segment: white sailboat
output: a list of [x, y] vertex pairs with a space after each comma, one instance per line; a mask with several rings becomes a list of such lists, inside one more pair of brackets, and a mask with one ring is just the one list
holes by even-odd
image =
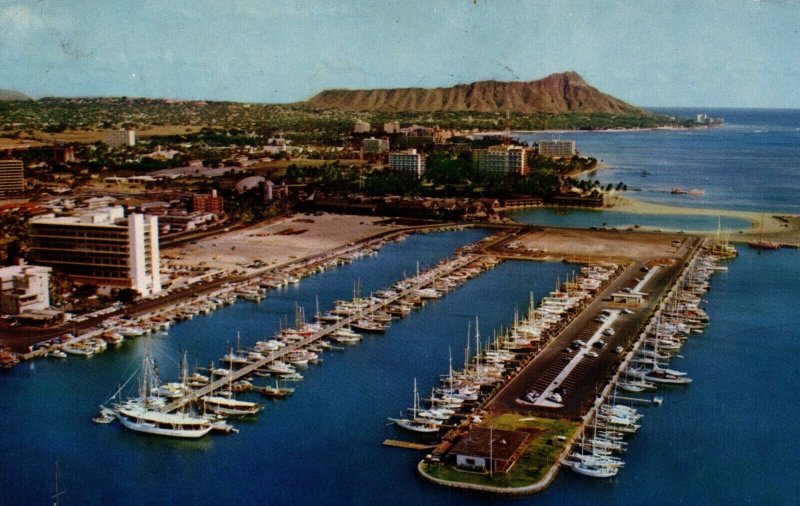
[[419, 397], [417, 387], [416, 377], [414, 380], [414, 388], [413, 392], [414, 402], [412, 410], [412, 418], [389, 418], [389, 421], [393, 422], [399, 427], [413, 432], [424, 433], [437, 433], [440, 429], [440, 422], [429, 419], [423, 419], [418, 416], [419, 410]]

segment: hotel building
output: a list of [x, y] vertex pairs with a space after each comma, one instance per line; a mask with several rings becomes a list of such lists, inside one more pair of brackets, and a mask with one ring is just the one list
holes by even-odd
[[425, 156], [418, 153], [416, 149], [410, 149], [400, 152], [390, 153], [389, 158], [389, 165], [391, 170], [407, 175], [413, 175], [417, 178], [421, 178], [425, 170]]
[[116, 130], [107, 132], [106, 137], [106, 144], [112, 147], [116, 147], [127, 146], [132, 147], [136, 145], [136, 138], [134, 130], [123, 130]]
[[557, 140], [543, 140], [538, 142], [538, 149], [539, 155], [552, 158], [565, 158], [574, 156], [576, 153], [575, 141]]
[[76, 282], [103, 286], [134, 289], [142, 295], [154, 294], [161, 291], [158, 221], [158, 217], [132, 214], [125, 218], [123, 207], [116, 206], [73, 216], [55, 217], [51, 215], [34, 218], [30, 222], [31, 256], [36, 263], [53, 267], [68, 275]]
[[500, 145], [496, 146], [492, 146], [487, 149], [479, 149], [473, 150], [473, 162], [476, 169], [480, 172], [500, 174], [512, 174], [525, 175], [527, 171], [527, 156], [528, 150], [523, 147], [511, 145]]
[[19, 194], [23, 193], [24, 189], [24, 170], [22, 160], [7, 159], [5, 160], [0, 160], [0, 196], [6, 195]]

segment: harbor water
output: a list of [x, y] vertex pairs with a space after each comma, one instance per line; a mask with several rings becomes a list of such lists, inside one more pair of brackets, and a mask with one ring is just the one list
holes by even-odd
[[[5, 408], [0, 424], [0, 447], [6, 464], [0, 479], [0, 504], [41, 504], [53, 494], [53, 462], [59, 461], [65, 504], [253, 504], [343, 504], [351, 502], [374, 502], [386, 496], [385, 483], [403, 484], [396, 502], [410, 503], [421, 493], [442, 500], [451, 492], [420, 482], [413, 467], [420, 454], [381, 446], [383, 439], [403, 436], [384, 423], [411, 405], [414, 377], [423, 393], [438, 383], [438, 376], [448, 371], [448, 350], [452, 349], [455, 367], [462, 366], [468, 323], [479, 317], [484, 337], [512, 321], [515, 308], [524, 311], [531, 291], [542, 296], [577, 268], [571, 265], [515, 262], [498, 266], [402, 320], [394, 322], [385, 336], [368, 337], [359, 345], [323, 354], [324, 364], [301, 371], [305, 377], [291, 398], [275, 403], [252, 393], [241, 398], [266, 403], [266, 410], [255, 420], [234, 422], [241, 432], [233, 436], [212, 435], [198, 441], [177, 441], [129, 432], [117, 425], [95, 425], [90, 420], [99, 405], [136, 371], [143, 353], [145, 339], [127, 340], [121, 349], [90, 357], [24, 363], [0, 376], [0, 392]], [[330, 307], [335, 299], [351, 298], [356, 282], [363, 296], [415, 272], [418, 259], [423, 269], [452, 254], [456, 248], [487, 235], [485, 230], [464, 231], [412, 236], [402, 242], [386, 245], [378, 255], [304, 279], [300, 284], [272, 292], [261, 304], [242, 302], [173, 326], [167, 335], [158, 335], [151, 339], [161, 378], [176, 379], [181, 352], [186, 349], [190, 364], [206, 365], [223, 354], [228, 344], [235, 346], [238, 330], [243, 346], [273, 333], [288, 319], [292, 324], [296, 302], [312, 315], [317, 297], [323, 310]], [[269, 379], [257, 378], [256, 384], [270, 384]]]
[[[448, 350], [452, 348], [455, 366], [461, 367], [468, 322], [478, 315], [483, 337], [512, 320], [515, 307], [523, 311], [530, 290], [543, 295], [575, 268], [563, 263], [505, 262], [391, 326], [386, 335], [371, 337], [343, 352], [325, 353], [323, 365], [310, 367], [290, 400], [270, 402], [257, 420], [236, 422], [240, 435], [211, 436], [199, 441], [178, 441], [127, 432], [116, 424], [101, 427], [90, 422], [98, 404], [136, 370], [145, 340], [126, 341], [123, 348], [86, 359], [47, 360], [21, 364], [0, 377], [4, 414], [0, 421], [0, 450], [4, 456], [0, 504], [42, 504], [53, 494], [53, 462], [60, 462], [64, 504], [253, 504], [329, 504], [389, 502], [396, 504], [457, 504], [481, 502], [486, 497], [430, 485], [414, 473], [420, 453], [380, 446], [384, 438], [409, 438], [384, 422], [411, 404], [412, 380], [416, 377], [423, 395], [447, 369]], [[665, 391], [663, 407], [646, 409], [644, 423], [625, 455], [626, 467], [614, 481], [596, 481], [564, 472], [545, 493], [524, 498], [491, 498], [495, 502], [550, 504], [606, 503], [611, 504], [791, 504], [800, 490], [800, 466], [793, 454], [800, 442], [794, 423], [800, 416], [799, 391], [792, 385], [799, 372], [800, 334], [794, 304], [800, 297], [800, 263], [795, 249], [759, 253], [745, 248], [726, 273], [716, 275], [707, 297], [711, 324], [703, 335], [690, 339], [678, 365], [694, 377], [690, 388]], [[451, 254], [456, 247], [482, 237], [484, 231], [468, 231], [412, 236], [403, 242], [386, 246], [379, 255], [305, 279], [301, 284], [273, 293], [261, 304], [242, 302], [173, 327], [167, 335], [152, 338], [162, 377], [175, 378], [180, 350], [188, 350], [190, 361], [202, 364], [220, 356], [239, 330], [245, 343], [272, 333], [299, 303], [310, 311], [317, 295], [323, 308], [351, 294], [354, 281], [361, 279], [362, 292], [388, 285], [405, 271], [415, 270], [418, 256], [424, 266]], [[249, 393], [245, 399], [265, 401]]]

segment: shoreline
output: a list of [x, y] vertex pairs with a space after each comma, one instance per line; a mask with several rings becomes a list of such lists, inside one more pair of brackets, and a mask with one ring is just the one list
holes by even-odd
[[[695, 127], [671, 126], [636, 128], [622, 128], [590, 129], [586, 130], [580, 129], [556, 129], [534, 130], [510, 130], [512, 136], [515, 134], [529, 135], [554, 133], [563, 134], [586, 133], [621, 133], [651, 131], [687, 131], [699, 129], [716, 128], [721, 126], [699, 125]], [[496, 136], [505, 135], [505, 130], [482, 131], [471, 133], [470, 136]]]
[[[733, 210], [686, 207], [650, 202], [615, 193], [610, 196], [605, 194], [607, 201], [613, 202], [601, 208], [579, 208], [583, 211], [614, 212], [649, 215], [710, 216], [743, 219], [751, 225], [746, 228], [724, 229], [719, 232], [734, 242], [743, 242], [764, 240], [775, 242], [794, 247], [800, 244], [800, 214]], [[660, 231], [682, 232], [693, 235], [708, 236], [717, 236], [717, 230], [703, 230], [671, 229], [665, 227], [639, 226], [636, 230], [647, 231]], [[543, 208], [554, 209], [573, 209], [544, 204]], [[610, 228], [625, 229], [631, 228], [634, 224], [629, 225]]]
[[[618, 195], [614, 197], [615, 203], [610, 207], [602, 209], [614, 212], [626, 212], [638, 214], [658, 215], [713, 216], [743, 219], [751, 224], [750, 228], [726, 230], [722, 233], [736, 233], [739, 238], [746, 240], [758, 240], [759, 236], [766, 238], [779, 238], [787, 240], [791, 239], [796, 243], [800, 238], [800, 215], [784, 213], [765, 212], [699, 208], [676, 206], [649, 202], [630, 197]], [[715, 235], [718, 231], [693, 231], [692, 233], [703, 235]], [[785, 221], [774, 218], [777, 216], [782, 217]]]

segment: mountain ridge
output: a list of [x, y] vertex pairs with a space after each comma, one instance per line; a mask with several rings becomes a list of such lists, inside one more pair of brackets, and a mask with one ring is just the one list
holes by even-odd
[[480, 81], [448, 87], [428, 88], [364, 89], [360, 90], [338, 89], [325, 90], [298, 104], [315, 109], [336, 109], [346, 111], [416, 112], [503, 112], [507, 110], [517, 113], [540, 113], [557, 114], [569, 112], [588, 113], [609, 113], [633, 115], [651, 115], [651, 113], [598, 90], [590, 85], [575, 71], [552, 74], [535, 81]]
[[14, 90], [6, 89], [0, 89], [0, 101], [10, 101], [33, 100], [25, 94]]

